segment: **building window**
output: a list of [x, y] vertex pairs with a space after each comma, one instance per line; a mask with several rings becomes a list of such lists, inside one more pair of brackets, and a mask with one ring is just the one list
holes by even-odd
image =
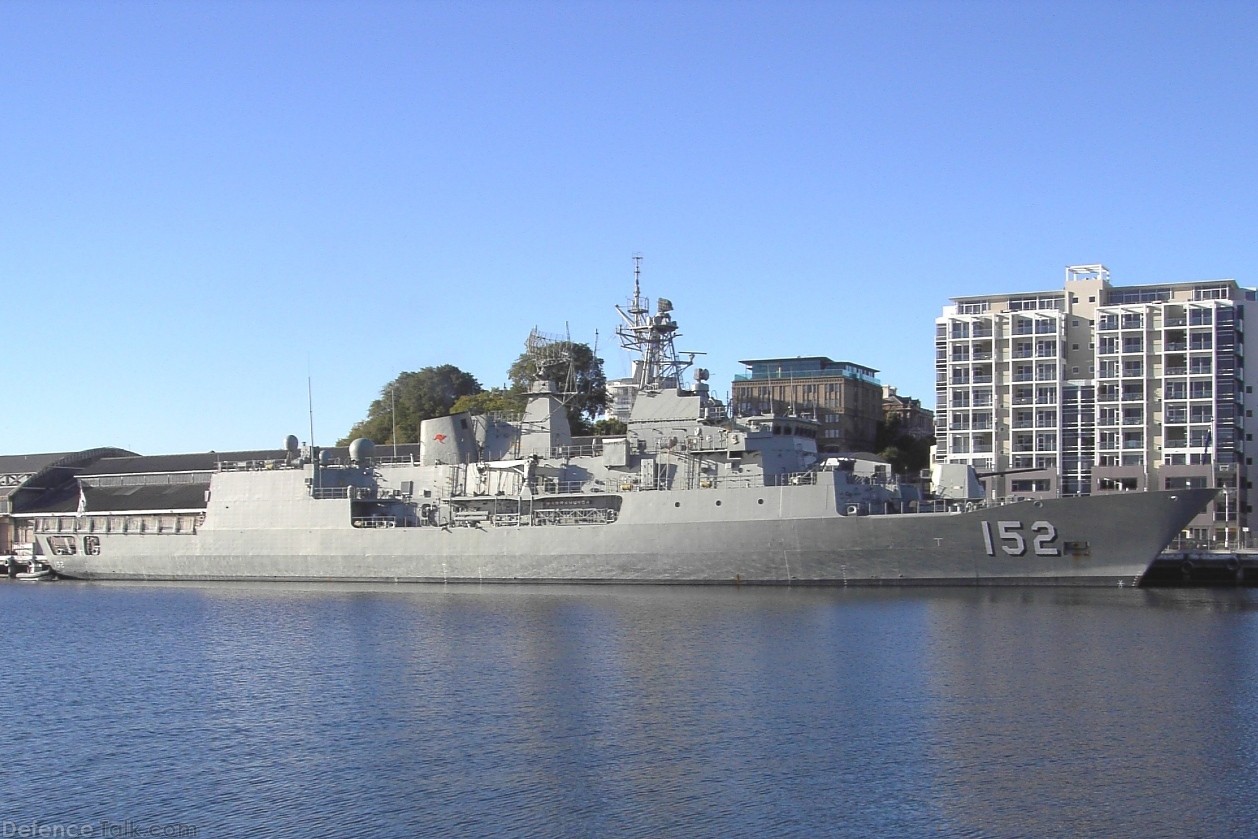
[[1012, 492], [1017, 493], [1050, 492], [1049, 479], [1022, 479], [1011, 481], [1011, 488]]

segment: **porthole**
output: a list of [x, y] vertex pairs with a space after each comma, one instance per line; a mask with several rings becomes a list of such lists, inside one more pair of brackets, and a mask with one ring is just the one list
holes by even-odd
[[715, 504], [717, 505], [715, 506], [721, 506], [722, 502], [720, 500], [716, 500]]
[[675, 507], [679, 508], [681, 506], [680, 502], [675, 502]]

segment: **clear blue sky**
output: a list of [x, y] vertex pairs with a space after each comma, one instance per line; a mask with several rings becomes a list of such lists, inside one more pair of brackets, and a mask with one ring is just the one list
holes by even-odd
[[642, 253], [644, 293], [674, 300], [684, 348], [702, 351], [721, 395], [744, 358], [822, 354], [879, 368], [881, 381], [933, 405], [933, 320], [952, 295], [1060, 288], [1066, 264], [1105, 262], [1118, 284], [1229, 277], [1256, 286], [1258, 3], [1096, 2], [31, 2], [8, 0], [0, 5], [0, 296], [5, 329], [0, 454], [67, 451], [108, 444], [151, 453], [278, 447], [289, 432], [308, 439], [307, 380], [312, 379], [315, 442], [332, 444], [399, 372], [451, 362], [489, 386], [500, 384], [532, 327], [598, 344], [611, 377], [627, 373], [613, 308], [631, 293], [633, 253]]

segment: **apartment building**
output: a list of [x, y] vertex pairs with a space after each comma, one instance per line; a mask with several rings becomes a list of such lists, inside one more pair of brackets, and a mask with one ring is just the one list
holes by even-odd
[[736, 375], [730, 400], [739, 415], [769, 414], [774, 415], [796, 414], [811, 417], [819, 424], [817, 445], [820, 452], [840, 452], [873, 451], [878, 421], [882, 418], [883, 389], [877, 378], [877, 370], [847, 361], [835, 361], [825, 357], [794, 357], [742, 360], [748, 373]]
[[934, 436], [934, 425], [933, 412], [923, 408], [919, 399], [901, 395], [894, 386], [883, 385], [882, 418], [886, 423], [897, 423], [903, 432], [913, 437], [921, 439], [930, 438]]
[[1258, 447], [1252, 439], [1258, 363], [1245, 367], [1245, 321], [1257, 318], [1258, 294], [1228, 279], [1114, 287], [1104, 265], [1068, 266], [1063, 290], [953, 298], [936, 322], [936, 461], [969, 463], [981, 474], [989, 495], [1044, 497], [1208, 485], [1221, 489], [1213, 508], [1193, 522], [1189, 538], [1226, 546], [1249, 542], [1252, 460]]

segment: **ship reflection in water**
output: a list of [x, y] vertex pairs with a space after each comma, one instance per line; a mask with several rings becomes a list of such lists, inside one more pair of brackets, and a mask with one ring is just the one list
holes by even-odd
[[8, 782], [28, 792], [6, 796], [4, 821], [20, 825], [193, 825], [204, 836], [309, 836], [317, 822], [328, 835], [763, 836], [1204, 836], [1243, 835], [1258, 822], [1257, 779], [1258, 597], [1252, 590], [832, 590], [639, 587], [64, 584], [52, 586], [0, 585], [0, 605], [10, 624], [5, 679], [11, 716], [0, 737]]

